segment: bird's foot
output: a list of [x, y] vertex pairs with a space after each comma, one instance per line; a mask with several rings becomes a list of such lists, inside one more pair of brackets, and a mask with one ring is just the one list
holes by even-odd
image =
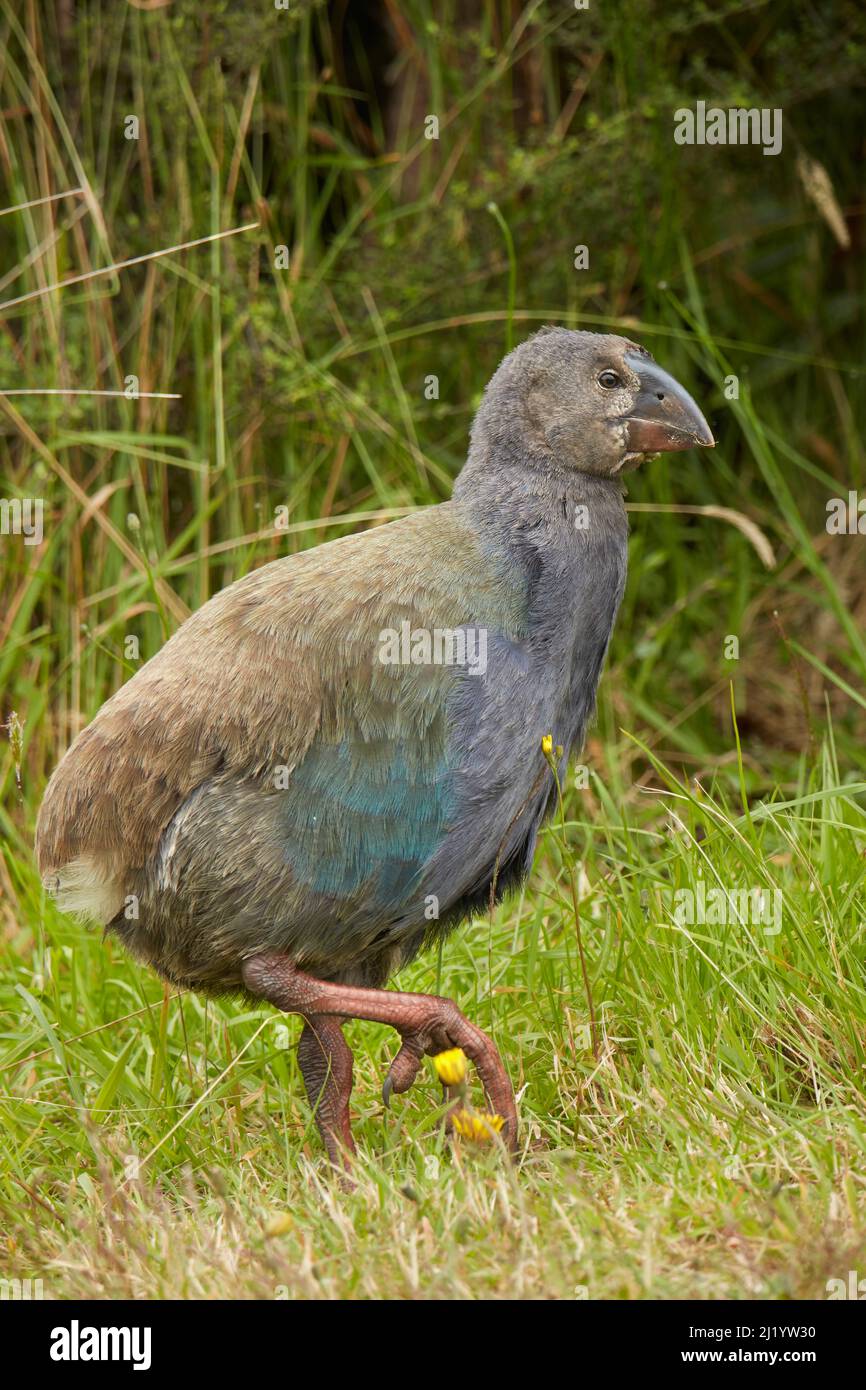
[[[488, 1105], [493, 1113], [503, 1119], [502, 1138], [512, 1153], [517, 1149], [517, 1116], [512, 1087], [495, 1044], [484, 1032], [469, 1022], [451, 1001], [433, 996], [416, 996], [420, 1010], [427, 1016], [416, 1025], [405, 1028], [394, 1025], [401, 1034], [402, 1044], [391, 1064], [383, 1086], [383, 1100], [388, 1106], [391, 1094], [400, 1094], [409, 1089], [415, 1080], [424, 1056], [432, 1056], [459, 1047], [475, 1066], [483, 1086]], [[456, 1101], [446, 1120], [447, 1127], [451, 1130], [454, 1110], [462, 1109], [462, 1103]]]
[[[436, 996], [377, 989], [321, 981], [303, 972], [285, 955], [267, 953], [245, 960], [242, 969], [243, 982], [252, 995], [266, 999], [283, 1011], [301, 1013], [318, 1027], [318, 1016], [334, 1019], [356, 1018], [388, 1024], [400, 1034], [403, 1042], [390, 1067], [383, 1091], [386, 1104], [391, 1094], [405, 1092], [414, 1081], [423, 1057], [459, 1047], [475, 1065], [491, 1111], [502, 1118], [501, 1138], [513, 1153], [517, 1146], [517, 1114], [512, 1088], [493, 1040], [467, 1020], [452, 1001]], [[338, 1100], [337, 1115], [324, 1128], [317, 1108], [317, 1118], [328, 1148], [342, 1140], [343, 1148], [351, 1150], [351, 1136], [348, 1130], [348, 1091], [322, 1091], [322, 1081], [314, 1079], [314, 1092], [329, 1104]], [[330, 1045], [335, 1057], [330, 1066], [340, 1065], [340, 1048], [333, 1034]], [[321, 1056], [310, 1041], [311, 1057]]]

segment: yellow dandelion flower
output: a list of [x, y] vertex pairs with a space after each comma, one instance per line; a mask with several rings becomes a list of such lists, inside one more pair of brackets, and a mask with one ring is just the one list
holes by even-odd
[[551, 734], [547, 734], [543, 736], [541, 743], [543, 755], [551, 755], [553, 751], [553, 739]]
[[455, 1131], [464, 1138], [474, 1142], [485, 1142], [491, 1140], [494, 1134], [500, 1132], [504, 1123], [503, 1117], [497, 1114], [470, 1112], [464, 1109], [453, 1113], [452, 1120]]
[[435, 1068], [440, 1081], [445, 1085], [453, 1086], [458, 1085], [466, 1079], [467, 1073], [467, 1059], [461, 1048], [453, 1048], [435, 1055], [433, 1059]]
[[279, 1213], [270, 1218], [265, 1227], [265, 1234], [269, 1237], [273, 1237], [285, 1234], [292, 1230], [294, 1225], [294, 1221], [290, 1214], [285, 1213]]

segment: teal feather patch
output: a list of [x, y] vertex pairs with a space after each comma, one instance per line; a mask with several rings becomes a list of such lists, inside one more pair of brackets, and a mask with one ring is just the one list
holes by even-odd
[[410, 884], [417, 878], [443, 838], [454, 813], [454, 789], [444, 754], [401, 741], [347, 742], [336, 744], [315, 743], [292, 775], [282, 820], [285, 832], [284, 855], [295, 879], [322, 894], [344, 898], [354, 897], [365, 884], [379, 904], [401, 903]]

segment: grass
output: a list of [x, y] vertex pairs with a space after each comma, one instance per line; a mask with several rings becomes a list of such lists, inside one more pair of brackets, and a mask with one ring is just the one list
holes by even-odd
[[[0, 1278], [42, 1277], [47, 1296], [815, 1298], [866, 1260], [864, 986], [866, 592], [862, 537], [827, 537], [825, 501], [864, 485], [862, 265], [835, 240], [833, 210], [861, 229], [856, 76], [866, 42], [858, 8], [732, 4], [718, 21], [685, 4], [634, 27], [626, 12], [484, 3], [470, 29], [449, 5], [410, 4], [397, 32], [369, 5], [364, 32], [313, 4], [256, 18], [185, 1], [163, 10], [0, 2], [0, 205], [7, 207], [73, 188], [86, 191], [0, 218], [0, 300], [34, 296], [0, 312], [0, 387], [124, 389], [126, 378], [182, 399], [0, 395], [4, 496], [45, 499], [44, 542], [0, 536], [0, 689], [8, 736], [0, 754]], [[45, 780], [66, 745], [106, 698], [210, 592], [269, 559], [447, 497], [479, 393], [507, 344], [548, 320], [638, 337], [706, 404], [719, 444], [713, 459], [666, 459], [632, 478], [631, 577], [580, 778], [572, 774], [524, 891], [400, 975], [401, 987], [443, 991], [496, 1037], [519, 1092], [524, 1146], [513, 1169], [494, 1148], [445, 1143], [432, 1074], [384, 1112], [379, 1091], [395, 1041], [387, 1029], [354, 1023], [357, 1190], [342, 1194], [326, 1170], [292, 1050], [298, 1021], [231, 1002], [172, 996], [97, 932], [60, 917], [43, 898], [32, 863], [32, 828]], [[785, 107], [785, 156], [673, 147], [671, 109], [705, 98]], [[780, 922], [753, 922], [740, 899], [715, 922], [682, 920], [698, 882], [733, 893], [763, 889]], [[46, 286], [257, 221], [256, 228], [44, 294]], [[801, 149], [827, 162], [823, 208], [796, 171]], [[598, 1031], [595, 1049], [578, 947], [573, 884]], [[589, 242], [590, 272], [573, 271], [573, 245]], [[427, 113], [439, 113], [440, 140], [422, 137]], [[123, 138], [129, 113], [140, 118], [139, 140]]]
[[[566, 794], [565, 846], [580, 853], [581, 920], [600, 1035], [597, 1057], [592, 1052], [560, 829], [549, 828], [534, 877], [522, 898], [457, 934], [442, 953], [403, 973], [402, 986], [447, 992], [498, 1039], [521, 1095], [522, 1149], [516, 1169], [492, 1149], [443, 1141], [432, 1077], [384, 1112], [379, 1091], [395, 1041], [387, 1029], [354, 1023], [356, 1132], [361, 1146], [357, 1191], [344, 1195], [325, 1170], [291, 1046], [298, 1021], [233, 1003], [167, 995], [108, 943], [45, 910], [45, 932], [3, 979], [3, 1201], [12, 1262], [59, 1296], [542, 1297], [822, 1297], [829, 1277], [845, 1277], [865, 1254], [863, 895], [866, 830], [861, 783], [844, 783], [829, 753], [794, 796], [743, 809], [727, 804], [725, 786], [680, 784], [660, 765], [654, 794], [621, 801], [597, 773], [586, 790]], [[781, 893], [780, 918], [707, 925], [677, 919], [678, 895], [701, 878], [708, 884]], [[41, 916], [33, 874], [22, 866], [17, 887], [33, 921]]]

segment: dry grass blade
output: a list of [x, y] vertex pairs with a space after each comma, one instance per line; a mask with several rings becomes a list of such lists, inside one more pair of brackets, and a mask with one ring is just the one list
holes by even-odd
[[0, 311], [4, 311], [41, 297], [52, 292], [108, 275], [124, 269], [258, 228], [260, 224], [256, 221], [234, 228], [150, 252], [70, 277], [0, 303]]
[[726, 522], [734, 526], [749, 540], [766, 568], [773, 569], [776, 564], [775, 552], [766, 536], [753, 520], [740, 511], [734, 509], [710, 504], [706, 505], [643, 503], [626, 503], [626, 510], [632, 512], [680, 514], [712, 517]]

